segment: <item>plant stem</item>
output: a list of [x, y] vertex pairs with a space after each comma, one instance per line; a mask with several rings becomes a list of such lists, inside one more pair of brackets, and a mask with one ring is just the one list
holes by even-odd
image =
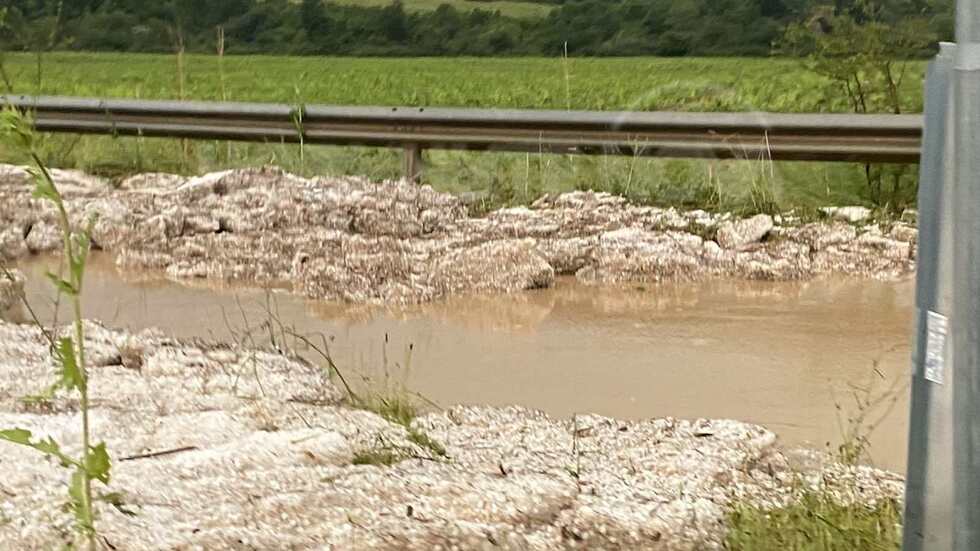
[[[87, 378], [85, 358], [84, 333], [82, 320], [81, 299], [77, 292], [72, 298], [74, 317], [75, 334], [79, 366], [84, 381], [80, 389], [80, 406], [82, 417], [83, 461], [90, 451], [90, 437], [89, 398], [87, 388]], [[85, 525], [89, 551], [95, 551], [94, 516], [92, 503], [91, 480], [85, 468], [81, 469], [83, 483], [82, 504], [82, 520]], [[71, 282], [80, 292], [81, 278]]]
[[[83, 382], [79, 389], [82, 420], [82, 467], [78, 470], [81, 474], [83, 489], [81, 497], [81, 522], [89, 551], [95, 551], [94, 516], [92, 501], [91, 480], [85, 467], [87, 457], [91, 450], [90, 439], [89, 401], [87, 389], [87, 374], [85, 368], [85, 361], [84, 332], [83, 328], [80, 298], [77, 293], [72, 298], [76, 347], [80, 374], [82, 374]], [[72, 286], [80, 285], [80, 281], [75, 281], [73, 276]]]
[[[72, 289], [71, 298], [74, 321], [75, 345], [81, 382], [79, 386], [80, 404], [82, 419], [82, 447], [81, 466], [78, 471], [81, 475], [83, 487], [80, 508], [82, 528], [86, 538], [89, 551], [96, 551], [94, 527], [94, 517], [92, 503], [91, 480], [85, 467], [91, 447], [90, 442], [89, 400], [87, 388], [87, 378], [81, 298], [81, 290], [83, 282], [83, 272], [70, 268], [68, 272]], [[59, 193], [55, 202], [58, 211], [62, 234], [63, 254], [70, 267], [75, 266], [78, 260], [72, 242], [73, 233], [69, 217]], [[32, 159], [44, 177], [54, 187], [54, 182], [48, 170], [36, 153], [31, 152]]]

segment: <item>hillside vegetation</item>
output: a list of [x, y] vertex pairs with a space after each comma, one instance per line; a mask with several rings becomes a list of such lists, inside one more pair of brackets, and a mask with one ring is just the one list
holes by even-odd
[[764, 56], [779, 48], [786, 27], [799, 23], [831, 29], [839, 16], [894, 25], [917, 24], [919, 32], [946, 39], [952, 34], [952, 0], [837, 0], [829, 7], [826, 0], [572, 0], [547, 3], [416, 0], [341, 0], [337, 3], [318, 0], [166, 0], [155, 3], [138, 0], [7, 0], [7, 23], [0, 39], [0, 49], [42, 51], [64, 49], [95, 51], [167, 52], [178, 51], [215, 52], [219, 28], [224, 34], [227, 53], [370, 55], [562, 55], [715, 55]]
[[[508, 0], [403, 0], [404, 9], [409, 13], [433, 11], [443, 5], [447, 5], [462, 13], [478, 10], [491, 11], [498, 11], [504, 16], [523, 19], [544, 17], [555, 7], [550, 4], [530, 1]], [[384, 7], [391, 4], [391, 0], [336, 0], [336, 4], [364, 7]]]
[[[173, 0], [152, 4], [130, 0], [80, 0], [69, 3], [41, 0], [15, 0], [1, 13], [0, 82], [8, 92], [116, 97], [276, 101], [298, 106], [314, 103], [557, 109], [904, 113], [920, 111], [923, 63], [914, 60], [927, 54], [949, 32], [951, 3], [947, 0], [840, 0], [828, 8], [809, 0], [576, 0], [538, 5], [551, 11], [544, 17], [523, 19], [484, 9], [462, 11], [448, 4], [417, 12], [398, 1], [378, 7], [325, 3], [318, 0]], [[489, 206], [529, 202], [542, 192], [577, 188], [613, 191], [643, 202], [725, 209], [772, 211], [800, 206], [865, 203], [897, 211], [915, 200], [915, 170], [908, 167], [768, 163], [764, 158], [739, 163], [536, 155], [482, 155], [428, 151], [426, 180], [441, 189], [480, 192]], [[114, 174], [146, 170], [187, 172], [270, 163], [304, 174], [362, 174], [377, 178], [400, 176], [399, 151], [296, 147], [279, 144], [225, 144], [64, 136], [46, 141], [46, 159], [54, 165]], [[68, 47], [77, 50], [115, 50], [107, 53], [57, 53]], [[168, 55], [135, 55], [121, 51], [161, 51]], [[739, 58], [777, 51], [784, 57]], [[632, 54], [652, 52], [674, 57], [640, 57]], [[279, 51], [313, 56], [272, 57]], [[451, 55], [451, 59], [409, 57]]]

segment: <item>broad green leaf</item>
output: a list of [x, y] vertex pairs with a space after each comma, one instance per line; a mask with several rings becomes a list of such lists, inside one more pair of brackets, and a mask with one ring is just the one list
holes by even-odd
[[[57, 197], [54, 192], [50, 191], [48, 187], [44, 186], [39, 183], [35, 187], [33, 191], [33, 197], [39, 199], [44, 199], [53, 202], [57, 202]], [[38, 183], [44, 180], [36, 180]]]
[[51, 272], [47, 272], [46, 276], [55, 286], [59, 291], [69, 296], [76, 296], [76, 291], [70, 282], [63, 279], [56, 274]]
[[71, 476], [69, 487], [69, 495], [74, 507], [79, 507], [84, 501], [83, 497], [84, 495], [84, 480], [83, 476], [84, 472], [80, 469], [76, 469]]
[[91, 534], [93, 530], [89, 520], [90, 516], [85, 508], [85, 501], [84, 497], [85, 493], [84, 478], [85, 473], [79, 466], [72, 474], [69, 486], [70, 505], [75, 517], [77, 525], [83, 533]]
[[65, 337], [59, 340], [58, 352], [61, 365], [61, 383], [63, 387], [69, 390], [77, 389], [82, 390], [86, 388], [86, 384], [85, 377], [78, 365], [72, 339]]
[[32, 176], [35, 182], [35, 187], [32, 195], [36, 198], [48, 200], [57, 204], [61, 202], [61, 197], [53, 183], [47, 176], [47, 175], [40, 170], [33, 167], [27, 170]]
[[23, 429], [12, 429], [0, 431], [0, 440], [5, 440], [9, 442], [25, 446], [32, 448], [57, 459], [63, 467], [68, 467], [77, 465], [76, 461], [66, 455], [60, 450], [60, 446], [50, 436], [47, 440], [33, 441], [33, 436], [30, 431]]
[[110, 479], [110, 475], [111, 461], [107, 451], [104, 442], [92, 447], [84, 460], [85, 470], [90, 478], [108, 484]]
[[10, 429], [8, 430], [0, 431], [0, 438], [15, 443], [28, 446], [31, 445], [30, 441], [32, 437], [32, 433], [25, 429]]

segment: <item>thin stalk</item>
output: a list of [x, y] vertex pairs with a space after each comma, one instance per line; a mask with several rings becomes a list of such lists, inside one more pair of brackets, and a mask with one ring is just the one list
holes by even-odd
[[624, 197], [629, 197], [631, 187], [633, 179], [636, 164], [640, 156], [643, 152], [644, 146], [638, 142], [634, 146], [633, 154], [630, 160], [626, 186], [624, 192]]
[[[175, 45], [178, 95], [178, 99], [182, 101], [186, 99], [185, 94], [185, 62], [184, 58], [185, 50], [185, 46], [182, 28], [178, 25], [176, 29], [175, 38]], [[188, 172], [190, 164], [190, 142], [185, 138], [180, 140], [183, 170]]]
[[566, 40], [564, 44], [562, 63], [564, 75], [566, 98], [566, 109], [570, 111], [571, 110], [570, 87], [570, 75], [568, 65], [568, 44]]
[[[89, 400], [87, 389], [87, 380], [83, 325], [82, 321], [81, 300], [79, 294], [75, 293], [72, 298], [72, 303], [75, 319], [74, 323], [77, 352], [80, 369], [83, 377], [83, 383], [80, 389], [80, 405], [82, 416], [83, 457], [87, 456], [91, 447], [90, 438]], [[86, 528], [86, 535], [88, 542], [89, 551], [95, 551], [96, 547], [93, 529], [94, 525], [94, 514], [92, 503], [91, 479], [84, 468], [80, 470], [83, 482], [82, 505], [82, 521]], [[71, 282], [80, 292], [81, 282], [81, 277], [76, 281]]]
[[[568, 64], [569, 60], [568, 55], [568, 42], [565, 40], [563, 48], [562, 65], [564, 74], [566, 103], [566, 110], [571, 111], [570, 77], [570, 74]], [[576, 176], [576, 166], [574, 158], [571, 154], [566, 156], [574, 179]]]
[[43, 61], [42, 60], [43, 53], [39, 48], [35, 53], [36, 62], [35, 73], [35, 97], [39, 97], [42, 91], [43, 69], [42, 65]]
[[[228, 101], [224, 61], [225, 55], [225, 32], [223, 26], [219, 26], [217, 32], [217, 50], [218, 60], [219, 82], [220, 92], [222, 101]], [[225, 162], [230, 162], [231, 156], [231, 143], [226, 141]]]
[[530, 153], [526, 153], [526, 159], [524, 189], [524, 201], [527, 202], [529, 201], [528, 195], [529, 191], [530, 167]]
[[217, 48], [219, 77], [219, 87], [222, 101], [227, 101], [224, 65], [225, 43], [225, 38], [224, 27], [220, 26], [218, 28]]
[[[87, 386], [87, 378], [81, 298], [81, 290], [83, 282], [83, 273], [69, 268], [70, 283], [72, 287], [71, 300], [74, 319], [75, 345], [81, 382], [79, 386], [80, 406], [82, 417], [82, 466], [91, 450], [90, 434], [89, 401]], [[84, 466], [78, 470], [82, 478], [83, 490], [81, 497], [81, 519], [89, 551], [96, 551], [96, 544], [94, 530], [94, 516], [92, 504], [91, 480]], [[62, 199], [58, 196], [55, 204], [59, 214], [59, 222], [62, 232], [63, 253], [70, 266], [76, 265], [76, 252], [73, 247], [70, 220]], [[32, 152], [31, 157], [45, 179], [53, 184], [53, 179], [46, 167], [36, 153]]]

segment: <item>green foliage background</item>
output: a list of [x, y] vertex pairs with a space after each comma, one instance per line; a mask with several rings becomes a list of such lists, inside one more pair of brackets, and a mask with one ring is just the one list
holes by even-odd
[[[927, 55], [936, 41], [951, 33], [951, 0], [835, 0], [832, 6], [817, 0], [583, 0], [502, 3], [458, 0], [438, 5], [381, 0], [343, 0], [344, 5], [316, 0], [170, 0], [154, 3], [131, 0], [11, 0], [0, 38], [1, 83], [12, 93], [118, 97], [278, 101], [294, 105], [325, 104], [617, 110], [827, 112], [915, 112], [921, 110], [923, 62], [905, 61]], [[604, 156], [492, 155], [428, 151], [425, 180], [441, 190], [477, 192], [484, 207], [528, 202], [542, 192], [588, 189], [611, 191], [647, 203], [739, 210], [775, 210], [831, 204], [866, 204], [897, 209], [915, 202], [915, 169], [796, 163], [655, 160]], [[299, 147], [280, 144], [227, 144], [96, 137], [54, 137], [46, 142], [45, 161], [115, 176], [148, 169], [187, 173], [272, 162], [304, 174], [362, 174], [376, 179], [400, 176], [400, 152], [373, 149]], [[170, 52], [166, 55], [138, 55], [119, 51]], [[519, 14], [510, 3], [534, 7]], [[778, 53], [791, 57], [735, 57]], [[16, 155], [0, 150], [1, 159], [16, 160]], [[638, 57], [650, 53], [676, 57]], [[66, 49], [100, 52], [65, 53]], [[262, 56], [234, 55], [261, 51]]]
[[874, 19], [892, 23], [913, 18], [941, 39], [952, 36], [952, 0], [539, 0], [535, 1], [422, 0], [168, 0], [8, 0], [10, 25], [0, 42], [7, 50], [68, 49], [91, 51], [172, 52], [181, 42], [192, 52], [214, 52], [217, 27], [224, 28], [229, 53], [401, 56], [406, 55], [559, 55], [566, 50], [572, 55], [767, 56], [788, 25], [800, 22], [812, 23], [821, 12], [851, 15], [859, 19], [871, 14]]

